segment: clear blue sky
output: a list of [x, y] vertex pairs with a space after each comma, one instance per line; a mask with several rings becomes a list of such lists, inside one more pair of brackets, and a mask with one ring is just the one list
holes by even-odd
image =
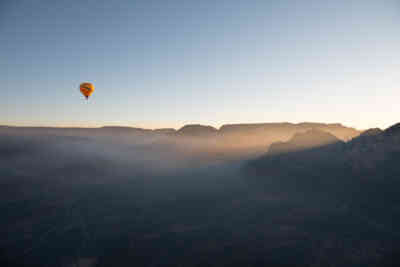
[[[182, 0], [104, 1], [6, 0], [0, 2], [0, 124], [75, 126], [123, 125], [147, 127], [179, 127], [186, 123], [200, 123], [218, 126], [224, 123], [281, 121], [297, 122], [306, 121], [339, 122], [362, 129], [375, 126], [386, 127], [400, 120], [400, 2], [396, 0], [375, 0], [299, 1], [291, 0], [251, 1], [219, 0], [186, 1]], [[88, 102], [79, 94], [78, 85], [85, 81], [93, 82], [97, 89]]]

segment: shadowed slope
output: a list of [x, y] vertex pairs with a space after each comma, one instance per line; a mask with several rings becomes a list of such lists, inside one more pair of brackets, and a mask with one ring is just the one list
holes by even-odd
[[340, 140], [333, 135], [322, 131], [317, 129], [313, 129], [306, 132], [297, 133], [287, 142], [281, 142], [273, 143], [270, 147], [268, 151], [268, 155], [274, 155], [294, 152], [304, 150], [315, 148], [331, 144], [340, 142]]

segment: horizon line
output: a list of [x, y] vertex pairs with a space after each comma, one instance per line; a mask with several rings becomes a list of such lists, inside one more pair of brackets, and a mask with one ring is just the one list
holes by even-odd
[[[71, 125], [65, 124], [67, 125], [43, 125], [37, 124], [39, 125], [29, 124], [25, 125], [11, 124], [0, 124], [0, 127], [28, 128], [53, 128], [66, 129], [70, 128], [89, 129], [97, 129], [109, 127], [114, 127], [127, 128], [149, 130], [172, 129], [176, 131], [182, 128], [189, 125], [193, 125], [210, 126], [218, 130], [220, 130], [223, 126], [230, 125], [251, 125], [274, 124], [290, 124], [294, 125], [305, 124], [309, 123], [312, 124], [338, 125], [349, 128], [352, 128], [358, 131], [364, 131], [368, 129], [359, 129], [355, 127], [346, 125], [342, 123], [338, 122], [330, 122], [308, 121], [295, 122], [281, 121], [276, 122], [250, 122], [228, 123], [220, 124], [219, 126], [215, 126], [211, 124], [195, 123], [185, 123], [181, 125], [183, 126], [177, 127], [144, 127], [132, 125], [116, 124], [107, 124], [87, 126], [81, 125], [77, 126]], [[374, 128], [380, 128], [379, 126]]]

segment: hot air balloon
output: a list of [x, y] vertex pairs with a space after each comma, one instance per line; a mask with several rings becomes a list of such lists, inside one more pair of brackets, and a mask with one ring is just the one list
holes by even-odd
[[81, 83], [80, 86], [80, 91], [86, 98], [87, 100], [92, 93], [93, 93], [95, 88], [93, 84], [92, 83], [84, 82], [86, 83]]

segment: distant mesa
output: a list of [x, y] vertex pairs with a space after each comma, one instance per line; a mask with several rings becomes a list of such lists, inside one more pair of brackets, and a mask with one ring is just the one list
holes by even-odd
[[268, 128], [272, 128], [285, 127], [293, 125], [293, 124], [285, 122], [281, 122], [283, 123], [255, 123], [245, 124], [247, 123], [239, 124], [226, 124], [221, 126], [219, 130], [222, 132], [234, 132], [248, 130], [254, 130], [264, 128], [262, 129]]
[[271, 144], [271, 145], [268, 151], [268, 155], [274, 155], [288, 153], [293, 152], [315, 148], [324, 146], [340, 142], [340, 140], [335, 136], [327, 132], [322, 131], [318, 129], [312, 129], [305, 132], [297, 133], [287, 142], [278, 142]]
[[204, 137], [216, 135], [218, 132], [219, 131], [215, 128], [211, 126], [206, 125], [194, 124], [189, 124], [184, 126], [177, 131], [177, 134], [186, 136], [197, 137]]
[[177, 138], [176, 141], [181, 137], [189, 138], [193, 137], [203, 141], [211, 141], [216, 149], [230, 149], [242, 153], [251, 153], [264, 154], [272, 143], [280, 141], [285, 142], [291, 139], [295, 134], [308, 131], [312, 129], [317, 129], [331, 134], [344, 141], [348, 141], [358, 136], [360, 132], [353, 128], [347, 127], [337, 123], [333, 124], [315, 123], [307, 122], [295, 124], [286, 122], [280, 123], [261, 123], [239, 124], [229, 124], [223, 125], [218, 129], [208, 125], [194, 124], [188, 124], [177, 130], [170, 128], [154, 129], [156, 130], [121, 126], [107, 126], [96, 128], [60, 127], [14, 127], [2, 126], [0, 129], [0, 134], [21, 135], [35, 135], [39, 136], [48, 135], [66, 136], [93, 137], [126, 137], [128, 141], [131, 136], [142, 136], [151, 138], [163, 136], [173, 138]]

